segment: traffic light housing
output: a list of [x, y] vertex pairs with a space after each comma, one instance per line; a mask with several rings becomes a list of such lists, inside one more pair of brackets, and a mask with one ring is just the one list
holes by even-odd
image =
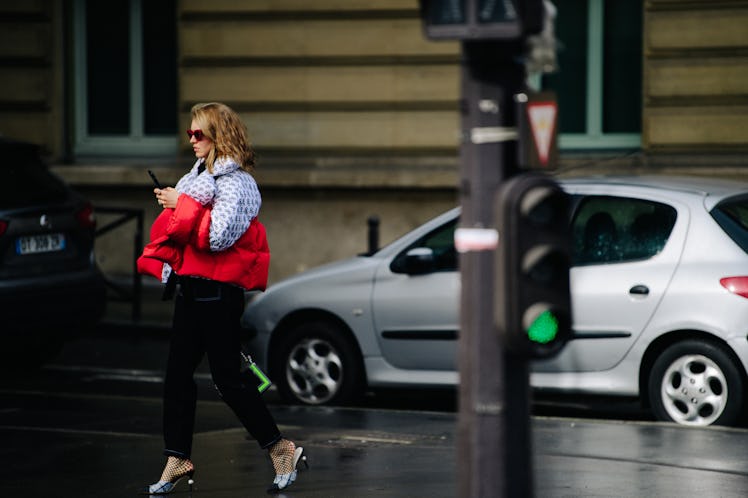
[[431, 39], [494, 40], [516, 40], [528, 35], [537, 34], [542, 30], [545, 13], [542, 0], [420, 0], [420, 8], [426, 36]]
[[547, 358], [558, 353], [571, 336], [571, 302], [569, 284], [570, 250], [571, 244], [568, 220], [570, 202], [569, 197], [554, 180], [540, 173], [530, 172], [513, 177], [501, 185], [497, 198], [496, 217], [499, 240], [496, 256], [496, 289], [495, 324], [506, 350], [519, 356], [531, 358]]

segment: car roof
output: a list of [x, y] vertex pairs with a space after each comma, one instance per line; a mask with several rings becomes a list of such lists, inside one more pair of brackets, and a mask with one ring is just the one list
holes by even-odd
[[[726, 198], [743, 195], [748, 196], [748, 182], [716, 178], [680, 176], [670, 175], [588, 175], [590, 176], [566, 177], [558, 177], [554, 179], [563, 185], [574, 186], [608, 186], [640, 188], [645, 190], [649, 189], [689, 194], [702, 198], [706, 209], [710, 210], [717, 204]], [[460, 214], [461, 207], [457, 206], [420, 227], [424, 233]], [[406, 235], [410, 236], [412, 232]]]
[[632, 187], [644, 189], [651, 189], [689, 194], [703, 197], [707, 210], [711, 208], [725, 198], [743, 194], [748, 195], [748, 183], [740, 181], [718, 178], [660, 175], [599, 175], [595, 176], [564, 178], [557, 179], [564, 185], [603, 185]]

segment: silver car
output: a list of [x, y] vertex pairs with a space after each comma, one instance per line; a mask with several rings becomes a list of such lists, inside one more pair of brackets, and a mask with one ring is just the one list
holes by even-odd
[[[639, 397], [658, 419], [689, 425], [734, 425], [744, 412], [748, 359], [748, 185], [714, 180], [660, 177], [601, 177], [561, 180], [562, 186], [572, 197], [573, 266], [571, 272], [574, 337], [556, 358], [532, 363], [531, 385], [537, 390]], [[250, 332], [249, 350], [261, 366], [267, 369], [285, 399], [308, 404], [345, 403], [369, 386], [446, 386], [458, 383], [456, 363], [460, 278], [453, 237], [460, 216], [458, 207], [431, 220], [377, 252], [312, 269], [271, 286], [247, 306], [242, 323]]]

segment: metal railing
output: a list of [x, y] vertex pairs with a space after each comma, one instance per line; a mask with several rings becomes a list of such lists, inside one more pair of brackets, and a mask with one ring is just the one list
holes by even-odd
[[143, 233], [144, 213], [143, 209], [128, 208], [101, 206], [95, 206], [95, 212], [99, 213], [119, 215], [116, 219], [102, 226], [96, 230], [95, 236], [98, 237], [115, 229], [132, 220], [135, 220], [135, 232], [133, 238], [133, 262], [132, 285], [130, 290], [105, 277], [107, 286], [117, 294], [119, 298], [125, 301], [131, 301], [132, 305], [131, 315], [133, 322], [139, 322], [141, 317], [142, 297], [142, 280], [140, 275], [137, 270], [137, 259], [143, 248]]
[[[143, 209], [102, 206], [95, 206], [96, 213], [119, 215], [120, 216], [97, 229], [95, 233], [96, 237], [106, 234], [132, 220], [135, 220], [135, 232], [133, 238], [133, 255], [132, 282], [130, 290], [105, 276], [107, 286], [114, 291], [121, 300], [131, 301], [132, 305], [131, 315], [133, 322], [139, 322], [141, 318], [142, 300], [142, 277], [137, 270], [137, 260], [143, 248], [143, 235], [144, 213]], [[367, 220], [367, 238], [368, 246], [366, 254], [372, 254], [379, 249], [379, 232], [380, 220], [377, 215], [372, 215]]]

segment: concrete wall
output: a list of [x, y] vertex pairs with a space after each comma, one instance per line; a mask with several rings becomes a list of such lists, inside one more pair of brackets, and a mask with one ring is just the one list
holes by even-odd
[[63, 152], [63, 61], [63, 2], [51, 0], [26, 0], [21, 2], [0, 2], [0, 80], [4, 84], [0, 96], [0, 135], [15, 139], [30, 141], [41, 145], [46, 154], [57, 157]]
[[266, 157], [319, 160], [328, 157], [352, 157], [389, 156], [392, 163], [412, 167], [414, 163], [399, 158], [455, 156], [458, 144], [458, 43], [431, 43], [423, 38], [417, 0], [337, 0], [250, 2], [226, 0], [208, 3], [195, 0], [183, 0], [178, 7], [180, 118], [184, 128], [189, 124], [189, 109], [195, 102], [221, 100], [240, 112], [249, 128], [258, 152]]
[[[197, 101], [224, 101], [239, 111], [249, 127], [259, 158], [256, 176], [266, 200], [261, 216], [268, 228], [273, 256], [272, 281], [312, 266], [366, 250], [366, 217], [380, 215], [383, 241], [389, 240], [455, 204], [458, 179], [459, 77], [459, 45], [455, 42], [431, 42], [423, 38], [417, 0], [177, 0], [179, 130], [187, 128], [189, 107]], [[617, 170], [627, 172], [677, 172], [745, 178], [748, 166], [748, 2], [741, 0], [645, 0], [642, 152], [621, 158], [619, 152], [562, 153], [561, 164], [573, 174]], [[0, 3], [0, 74], [5, 90], [0, 95], [0, 132], [41, 144], [56, 163], [54, 170], [98, 204], [145, 209], [147, 227], [157, 211], [145, 169], [153, 168], [164, 182], [173, 184], [192, 164], [186, 140], [171, 158], [89, 157], [62, 164], [72, 128], [68, 85], [64, 76], [72, 63], [66, 24], [70, 0], [28, 0]], [[107, 273], [130, 273], [132, 256], [126, 225], [99, 240], [99, 259]]]
[[729, 152], [748, 152], [748, 3], [741, 1], [700, 1], [648, 0], [645, 4], [644, 76], [643, 148], [650, 154], [674, 152], [722, 153]]
[[[183, 0], [177, 3], [180, 131], [189, 127], [189, 107], [200, 101], [223, 101], [238, 111], [246, 123], [258, 155], [257, 179], [265, 200], [260, 217], [267, 228], [272, 252], [271, 275], [272, 282], [310, 267], [367, 251], [367, 217], [377, 215], [381, 220], [381, 241], [389, 241], [456, 204], [459, 88], [458, 43], [431, 43], [422, 36], [417, 0], [335, 0], [211, 1]], [[178, 158], [171, 160], [89, 160], [55, 169], [98, 204], [134, 207], [146, 210], [146, 227], [157, 214], [145, 168], [152, 168], [163, 182], [173, 184], [193, 162], [188, 142], [183, 139]], [[131, 256], [129, 225], [99, 239], [98, 252], [101, 265], [109, 273], [127, 273]]]

